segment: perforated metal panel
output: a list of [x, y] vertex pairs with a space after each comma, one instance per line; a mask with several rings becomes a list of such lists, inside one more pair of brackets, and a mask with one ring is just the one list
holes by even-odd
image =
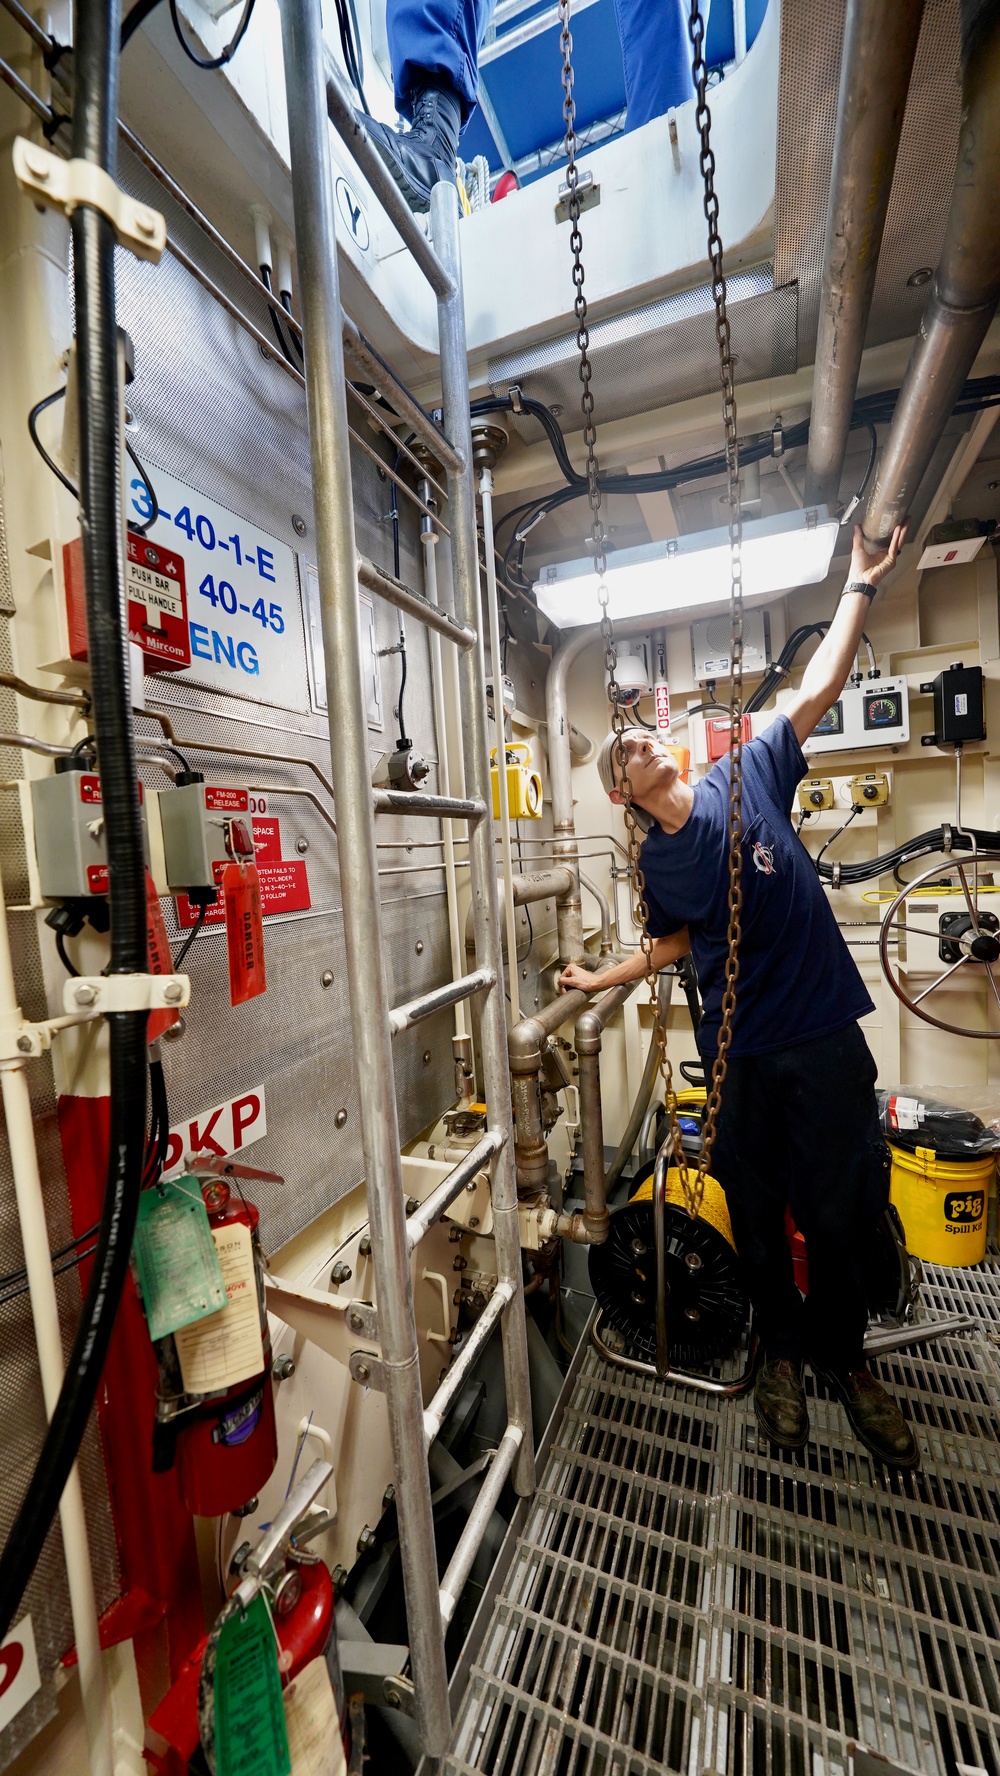
[[723, 1403], [618, 1373], [590, 1351], [583, 1363], [470, 1676], [445, 1769], [449, 1776], [597, 1776], [650, 1776], [664, 1768], [691, 1776], [846, 1776], [849, 1740], [929, 1776], [951, 1776], [958, 1764], [1000, 1772], [1000, 1362], [993, 1339], [1000, 1312], [1000, 1265], [991, 1263], [973, 1272], [928, 1270], [926, 1305], [976, 1312], [982, 1330], [880, 1358], [876, 1367], [914, 1425], [923, 1456], [918, 1474], [893, 1473], [871, 1460], [822, 1386], [807, 1378], [813, 1434], [801, 1455], [776, 1455], [758, 1432], [750, 1399]]
[[[590, 355], [601, 392], [601, 415], [607, 421], [698, 395], [718, 387], [718, 356], [710, 285], [706, 285], [590, 327]], [[791, 373], [796, 368], [797, 294], [794, 284], [775, 290], [771, 264], [736, 274], [729, 280], [729, 307], [738, 383]], [[535, 399], [565, 407], [567, 429], [576, 429], [579, 400], [578, 350], [575, 333], [522, 353], [491, 361], [488, 374], [493, 392], [504, 393], [514, 384]]]

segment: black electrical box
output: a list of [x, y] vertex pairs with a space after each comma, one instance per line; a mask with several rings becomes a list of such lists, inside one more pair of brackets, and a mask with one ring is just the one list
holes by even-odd
[[980, 666], [966, 667], [960, 661], [941, 673], [932, 681], [920, 686], [922, 693], [933, 693], [935, 733], [921, 737], [923, 745], [952, 746], [985, 740], [986, 736], [983, 671]]

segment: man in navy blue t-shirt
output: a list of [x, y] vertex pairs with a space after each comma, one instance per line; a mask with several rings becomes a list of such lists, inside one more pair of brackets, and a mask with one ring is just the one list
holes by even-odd
[[[875, 588], [895, 563], [903, 532], [895, 531], [888, 550], [869, 558], [858, 527], [850, 576], [827, 634], [806, 668], [800, 689], [768, 729], [743, 749], [742, 868], [743, 901], [735, 1016], [712, 1170], [722, 1184], [765, 1355], [754, 1392], [757, 1418], [776, 1445], [792, 1449], [803, 1447], [810, 1431], [801, 1371], [806, 1356], [836, 1388], [858, 1435], [880, 1458], [896, 1466], [916, 1466], [918, 1449], [899, 1408], [866, 1367], [862, 1346], [867, 1321], [862, 1253], [888, 1197], [884, 1153], [874, 1094], [875, 1065], [857, 1021], [875, 1008], [841, 935], [812, 860], [791, 825], [795, 788], [808, 769], [801, 745], [840, 694], [851, 672]], [[729, 757], [716, 764], [693, 788], [681, 780], [674, 758], [651, 730], [629, 729], [624, 737], [632, 795], [648, 831], [641, 853], [655, 966], [661, 968], [691, 951], [705, 1007], [697, 1042], [709, 1065], [717, 1049], [728, 944]], [[559, 984], [594, 991], [643, 974], [640, 952], [597, 976], [571, 964]], [[796, 1289], [785, 1231], [786, 1205], [806, 1240], [810, 1291], [804, 1305]], [[614, 736], [607, 737], [597, 764], [612, 800], [621, 804]]]

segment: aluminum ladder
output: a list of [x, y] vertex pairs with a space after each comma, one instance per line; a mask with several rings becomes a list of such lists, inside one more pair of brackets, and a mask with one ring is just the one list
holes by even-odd
[[[348, 1325], [378, 1341], [391, 1436], [416, 1714], [426, 1753], [435, 1758], [446, 1752], [452, 1731], [444, 1635], [507, 1477], [523, 1497], [534, 1489], [534, 1463], [491, 795], [457, 189], [443, 182], [431, 194], [432, 248], [355, 118], [337, 71], [323, 51], [321, 0], [280, 0], [304, 354], [344, 926], [377, 1303], [374, 1310], [355, 1303]], [[457, 648], [466, 799], [372, 790], [362, 683], [356, 548], [329, 122], [333, 121], [437, 297], [445, 438], [416, 404], [405, 415], [444, 466], [448, 479], [455, 617], [380, 572], [376, 590]], [[383, 975], [375, 816], [406, 813], [467, 824], [477, 968], [463, 978], [393, 1010]], [[481, 994], [481, 1046], [488, 1125], [480, 1142], [407, 1221], [391, 1047], [395, 1032], [475, 993]], [[476, 1172], [489, 1164], [498, 1284], [489, 1304], [425, 1411], [422, 1395], [411, 1271], [412, 1249]], [[439, 1582], [427, 1456], [449, 1407], [498, 1320], [502, 1328], [508, 1423], [443, 1579]]]

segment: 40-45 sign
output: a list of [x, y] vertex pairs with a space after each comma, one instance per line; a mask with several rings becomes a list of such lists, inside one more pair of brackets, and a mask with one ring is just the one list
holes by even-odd
[[[148, 532], [150, 540], [183, 554], [186, 581], [191, 664], [179, 675], [201, 684], [288, 708], [307, 710], [308, 702], [296, 561], [293, 550], [163, 471], [150, 467], [148, 472], [160, 512]], [[153, 513], [148, 490], [141, 478], [134, 474], [128, 483], [127, 516], [147, 525]]]

